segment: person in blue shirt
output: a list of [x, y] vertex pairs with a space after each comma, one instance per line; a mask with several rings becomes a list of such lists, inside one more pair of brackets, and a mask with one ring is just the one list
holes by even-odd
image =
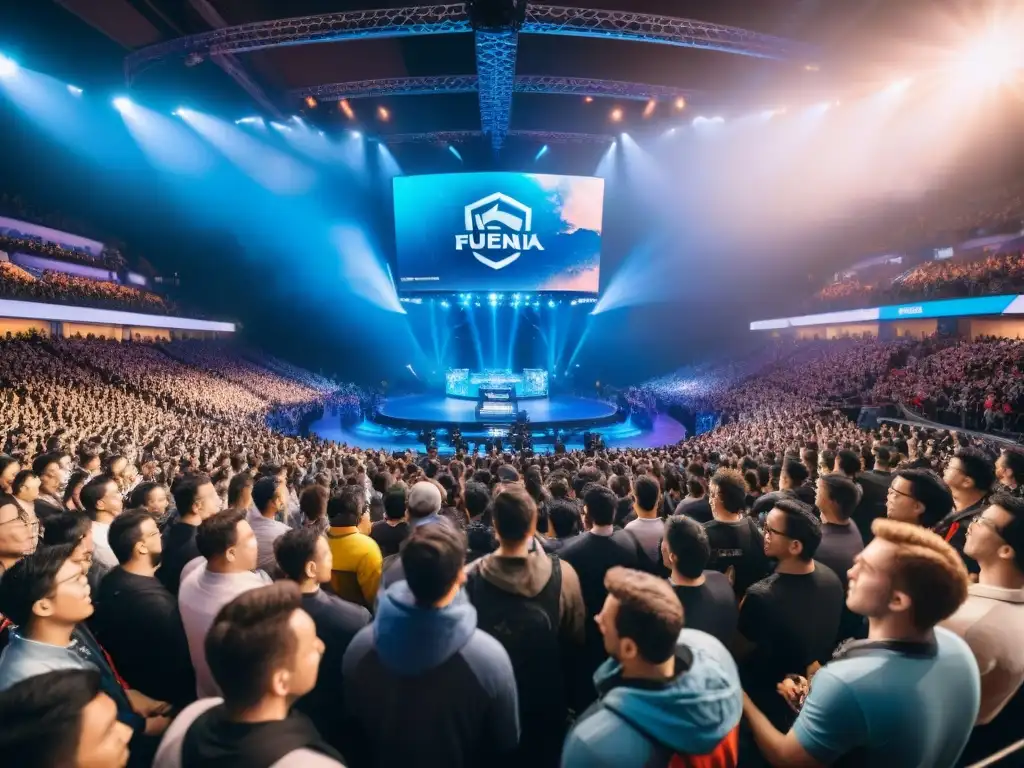
[[762, 755], [770, 765], [803, 768], [844, 763], [850, 760], [877, 768], [953, 768], [970, 736], [980, 705], [980, 673], [970, 649], [958, 636], [935, 625], [955, 612], [967, 597], [968, 575], [960, 555], [938, 535], [918, 526], [882, 518], [872, 522], [873, 541], [858, 555], [849, 573], [848, 608], [869, 620], [868, 638], [842, 645], [831, 662], [816, 671], [808, 691], [806, 678], [794, 676], [780, 682], [779, 691], [800, 714], [787, 734], [779, 733], [748, 697], [744, 696], [744, 713]]

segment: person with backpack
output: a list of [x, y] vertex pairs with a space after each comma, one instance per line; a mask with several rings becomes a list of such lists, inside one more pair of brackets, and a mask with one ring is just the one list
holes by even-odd
[[491, 515], [499, 543], [498, 550], [473, 562], [467, 569], [466, 591], [477, 612], [477, 626], [501, 642], [511, 659], [519, 696], [521, 737], [515, 764], [540, 768], [558, 765], [559, 753], [564, 739], [568, 709], [566, 690], [567, 666], [562, 662], [578, 653], [584, 641], [585, 610], [578, 576], [572, 566], [552, 554], [546, 554], [535, 538], [538, 513], [535, 501], [522, 485], [505, 485], [492, 502]]
[[698, 630], [684, 629], [683, 607], [667, 581], [640, 571], [615, 566], [606, 573], [605, 582], [608, 595], [597, 620], [609, 658], [599, 668], [594, 678], [600, 698], [579, 717], [565, 742], [561, 768], [673, 768], [687, 766], [735, 768], [738, 762], [738, 736], [743, 700], [738, 671], [729, 651], [714, 637]]
[[706, 568], [724, 573], [730, 580], [737, 600], [742, 598], [748, 587], [765, 577], [770, 571], [769, 562], [764, 552], [764, 540], [753, 518], [745, 514], [746, 487], [742, 476], [737, 470], [722, 469], [715, 473], [710, 482], [709, 496], [714, 520], [704, 524], [711, 551], [711, 558]]

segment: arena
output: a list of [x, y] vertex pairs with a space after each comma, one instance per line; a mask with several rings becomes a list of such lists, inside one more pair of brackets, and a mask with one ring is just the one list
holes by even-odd
[[114, 0], [104, 3], [40, 0], [0, 10], [0, 764], [26, 768], [389, 768], [393, 766], [982, 768], [1024, 765], [1024, 297], [1023, 8], [1010, 0], [867, 2], [654, 0], [602, 9], [505, 0], [373, 9], [343, 0]]

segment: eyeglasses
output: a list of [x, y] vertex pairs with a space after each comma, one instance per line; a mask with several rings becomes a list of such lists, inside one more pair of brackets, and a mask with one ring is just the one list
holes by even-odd
[[53, 593], [54, 595], [58, 589], [62, 584], [72, 583], [87, 584], [88, 580], [87, 573], [83, 570], [79, 570], [77, 573], [67, 578], [55, 581]]
[[888, 493], [904, 496], [911, 499], [915, 499], [911, 494], [903, 492], [897, 489], [891, 484], [888, 489]]
[[998, 525], [993, 521], [984, 517], [983, 514], [979, 514], [970, 519], [970, 524], [973, 524], [977, 523], [983, 525], [989, 528], [998, 535], [1002, 536], [1002, 531]]
[[30, 519], [27, 512], [21, 509], [19, 509], [17, 516], [0, 524], [0, 526], [6, 525], [12, 523], [19, 522], [30, 528], [33, 534], [34, 535], [38, 536], [40, 525], [38, 519]]
[[771, 527], [766, 524], [766, 528], [765, 529], [766, 533], [769, 533], [776, 536], [788, 537], [788, 535], [783, 531], [778, 530]]

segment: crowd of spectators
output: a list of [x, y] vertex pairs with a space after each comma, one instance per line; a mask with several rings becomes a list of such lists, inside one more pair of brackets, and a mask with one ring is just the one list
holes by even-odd
[[649, 397], [695, 399], [730, 413], [725, 425], [672, 446], [547, 454], [394, 454], [284, 433], [267, 425], [274, 408], [328, 407], [367, 397], [352, 385], [330, 389], [313, 374], [288, 375], [226, 345], [127, 343], [26, 338], [0, 340], [0, 423], [6, 429], [0, 473], [0, 754], [17, 766], [230, 765], [322, 768], [407, 765], [720, 766], [867, 765], [965, 766], [1019, 739], [1024, 673], [1024, 455], [959, 432], [907, 426], [861, 429], [831, 405], [889, 387], [894, 373], [937, 364], [980, 380], [1019, 358], [1012, 344], [849, 340], [784, 345], [725, 373], [711, 389], [686, 393], [667, 378], [641, 388]]
[[[44, 270], [39, 277], [29, 271], [10, 262], [0, 261], [0, 295], [8, 298], [111, 309], [119, 309], [159, 314], [172, 314], [179, 311], [169, 300], [155, 293], [109, 280], [94, 279], [52, 270]], [[0, 251], [11, 246], [0, 236]]]
[[909, 301], [932, 300], [989, 295], [1018, 294], [1024, 291], [1024, 252], [1015, 251], [1006, 253], [978, 255], [974, 257], [927, 261], [905, 272], [892, 281], [864, 283], [855, 276], [845, 278], [827, 285], [814, 295], [815, 309], [840, 310], [882, 304], [903, 303]]

